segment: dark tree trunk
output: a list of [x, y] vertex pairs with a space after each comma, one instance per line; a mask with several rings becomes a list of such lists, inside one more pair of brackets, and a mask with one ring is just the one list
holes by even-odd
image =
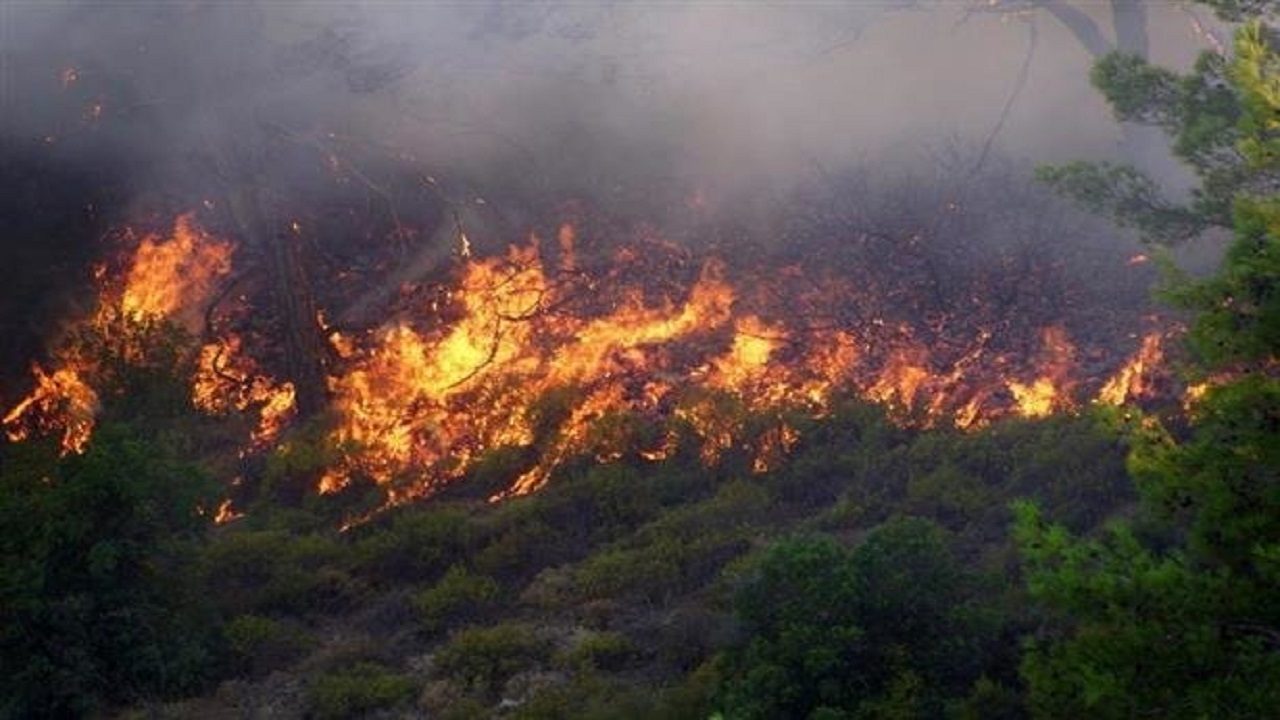
[[[1112, 51], [1147, 57], [1149, 44], [1147, 33], [1147, 11], [1142, 0], [1111, 0], [1110, 6], [1115, 42], [1109, 42], [1096, 23], [1086, 14], [1065, 0], [1045, 0], [1041, 6], [1068, 29], [1095, 60]], [[1159, 131], [1125, 122], [1121, 124], [1120, 153], [1128, 162], [1141, 165], [1145, 159], [1160, 156], [1164, 136]]]
[[252, 185], [241, 184], [226, 192], [231, 213], [246, 243], [258, 249], [267, 262], [266, 270], [275, 318], [282, 335], [284, 376], [295, 385], [297, 410], [300, 418], [310, 417], [325, 407], [327, 398], [326, 363], [327, 352], [308, 275], [297, 242], [290, 234], [280, 231], [267, 217]]

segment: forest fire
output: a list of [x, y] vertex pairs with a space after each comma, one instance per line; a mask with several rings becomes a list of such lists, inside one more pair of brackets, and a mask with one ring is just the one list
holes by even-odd
[[34, 429], [41, 434], [59, 434], [62, 452], [80, 453], [84, 450], [91, 436], [98, 407], [98, 394], [87, 385], [74, 368], [64, 367], [47, 374], [39, 365], [34, 365], [33, 370], [36, 385], [29, 395], [11, 409], [2, 420], [9, 440], [17, 442], [27, 439]]
[[[139, 241], [120, 284], [118, 306], [125, 315], [134, 319], [165, 318], [178, 323], [192, 333], [201, 330], [203, 306], [215, 289], [215, 285], [230, 272], [232, 247], [229, 243], [217, 241], [198, 228], [191, 214], [178, 216], [169, 237], [147, 235]], [[111, 294], [108, 288], [100, 312], [108, 309]]]
[[[196, 338], [205, 331], [207, 306], [231, 270], [232, 245], [201, 230], [190, 213], [177, 217], [167, 235], [147, 234], [139, 238], [127, 230], [119, 238], [128, 249], [118, 266], [100, 265], [95, 270], [99, 294], [93, 316], [73, 324], [66, 340], [55, 352], [56, 369], [50, 374], [35, 366], [36, 388], [4, 416], [3, 423], [10, 440], [23, 440], [37, 429], [41, 434], [60, 433], [62, 453], [82, 453], [90, 439], [99, 408], [98, 385], [108, 381], [101, 355], [83, 346], [87, 337], [130, 366], [148, 363], [145, 335], [156, 322], [169, 322]], [[215, 413], [258, 407], [261, 420], [251, 439], [257, 445], [265, 442], [276, 433], [292, 409], [292, 387], [288, 382], [278, 385], [256, 373], [254, 363], [240, 353], [240, 339], [234, 335], [203, 345], [192, 382], [192, 401], [200, 410]]]
[[[467, 475], [490, 450], [521, 447], [527, 460], [492, 499], [535, 492], [571, 457], [589, 455], [605, 463], [626, 458], [659, 461], [687, 447], [709, 465], [737, 452], [756, 473], [774, 468], [802, 438], [794, 418], [824, 416], [841, 397], [881, 403], [903, 425], [978, 428], [1004, 417], [1036, 418], [1079, 408], [1087, 400], [1118, 405], [1150, 398], [1153, 377], [1163, 372], [1159, 333], [1148, 335], [1133, 358], [1108, 377], [1085, 377], [1075, 344], [1061, 323], [1030, 331], [1029, 352], [1012, 353], [995, 329], [980, 328], [974, 337], [947, 338], [959, 351], [942, 353], [907, 322], [828, 322], [835, 304], [859, 291], [828, 279], [796, 283], [804, 271], [791, 267], [771, 276], [731, 268], [714, 256], [695, 265], [684, 285], [668, 277], [659, 289], [647, 283], [641, 256], [667, 251], [622, 248], [602, 272], [584, 271], [572, 224], [559, 229], [549, 261], [536, 237], [498, 257], [457, 256], [456, 282], [403, 298], [395, 317], [373, 330], [332, 332], [328, 386], [332, 417], [329, 438], [339, 455], [317, 481], [320, 494], [339, 492], [359, 478], [382, 486], [389, 505], [429, 495]], [[184, 214], [166, 238], [151, 234], [133, 242], [127, 259], [114, 273], [103, 266], [98, 310], [89, 323], [100, 327], [165, 319], [201, 337], [190, 386], [193, 406], [210, 415], [251, 414], [256, 420], [240, 454], [267, 451], [296, 411], [294, 383], [273, 378], [254, 359], [241, 334], [207, 327], [230, 283], [232, 245], [208, 235]], [[64, 452], [82, 452], [89, 440], [98, 406], [97, 367], [69, 347], [51, 374], [35, 367], [36, 388], [3, 418], [12, 440], [59, 432]]]
[[[885, 334], [858, 327], [815, 327], [805, 321], [804, 299], [783, 289], [774, 304], [747, 309], [721, 261], [709, 259], [683, 295], [655, 295], [642, 285], [603, 288], [594, 280], [566, 279], [548, 266], [535, 240], [499, 258], [468, 260], [444, 307], [434, 306], [365, 336], [337, 337], [351, 365], [330, 383], [340, 421], [332, 439], [350, 451], [323, 477], [321, 492], [338, 491], [358, 474], [388, 487], [392, 502], [428, 494], [465, 475], [486, 450], [507, 446], [534, 448], [538, 459], [494, 499], [536, 491], [566, 458], [587, 453], [605, 462], [629, 456], [655, 460], [670, 456], [680, 437], [693, 438], [705, 463], [714, 463], [729, 449], [747, 451], [757, 472], [770, 468], [800, 439], [787, 415], [822, 416], [838, 396], [855, 395], [887, 405], [903, 423], [978, 428], [1004, 416], [1039, 417], [1080, 407], [1084, 388], [1100, 402], [1119, 404], [1144, 398], [1158, 363], [1158, 334], [1147, 338], [1139, 355], [1110, 379], [1081, 377], [1074, 345], [1061, 325], [1039, 331], [1039, 349], [1025, 358], [985, 351], [993, 335], [985, 331], [958, 360], [943, 364], [905, 326], [887, 335], [897, 342], [881, 347]], [[747, 416], [775, 418], [766, 430], [746, 431]], [[561, 269], [576, 262], [564, 247], [574, 233], [561, 229]]]

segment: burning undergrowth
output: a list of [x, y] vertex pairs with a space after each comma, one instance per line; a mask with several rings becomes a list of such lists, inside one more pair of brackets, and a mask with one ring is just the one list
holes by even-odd
[[[1172, 392], [1160, 345], [1173, 326], [1148, 315], [1143, 291], [1121, 303], [1083, 288], [1099, 287], [1098, 266], [1127, 289], [1147, 287], [1150, 271], [1116, 251], [1089, 253], [1084, 265], [1052, 247], [1046, 234], [1057, 225], [1044, 211], [1027, 226], [1027, 197], [1004, 198], [1022, 205], [1011, 226], [989, 226], [994, 209], [977, 206], [973, 192], [914, 200], [930, 208], [926, 223], [879, 197], [882, 217], [833, 202], [850, 194], [836, 193], [771, 228], [783, 241], [744, 242], [741, 228], [704, 218], [669, 237], [646, 223], [605, 222], [575, 203], [507, 249], [482, 253], [455, 212], [434, 236], [397, 231], [381, 248], [383, 271], [329, 273], [330, 281], [314, 284], [326, 386], [321, 419], [333, 454], [312, 480], [319, 494], [375, 482], [386, 506], [428, 496], [463, 479], [495, 451], [515, 450], [519, 459], [492, 499], [536, 491], [573, 457], [646, 463], [689, 452], [710, 466], [732, 454], [757, 473], [775, 467], [802, 438], [802, 425], [850, 399], [880, 403], [903, 425], [972, 429], [1008, 418], [1076, 411], [1092, 403], [1142, 403]], [[110, 338], [112, 324], [171, 322], [195, 338], [189, 401], [203, 413], [246, 417], [241, 457], [288, 451], [285, 427], [299, 413], [295, 385], [281, 358], [279, 328], [263, 318], [269, 288], [258, 254], [203, 230], [194, 215], [182, 215], [164, 234], [121, 234], [121, 258], [98, 269], [99, 305], [85, 324]], [[65, 452], [80, 452], [90, 440], [104, 371], [94, 357], [67, 349], [35, 372], [35, 390], [7, 412], [3, 424], [12, 441], [38, 433], [58, 435]], [[302, 243], [307, 229], [291, 220], [276, 237], [279, 243]]]

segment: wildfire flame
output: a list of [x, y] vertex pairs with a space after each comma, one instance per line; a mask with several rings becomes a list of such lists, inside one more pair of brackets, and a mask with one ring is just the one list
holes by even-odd
[[[799, 267], [782, 268], [769, 279], [737, 276], [715, 257], [656, 283], [636, 248], [618, 251], [606, 272], [587, 271], [577, 228], [568, 223], [559, 226], [548, 263], [536, 237], [496, 258], [459, 253], [456, 282], [426, 298], [410, 290], [396, 302], [406, 312], [373, 331], [330, 333], [335, 359], [329, 385], [334, 422], [330, 437], [340, 456], [318, 479], [319, 493], [337, 493], [359, 477], [384, 487], [388, 505], [426, 496], [467, 475], [490, 450], [520, 447], [526, 460], [493, 499], [537, 491], [570, 457], [592, 455], [604, 463], [629, 458], [659, 461], [688, 446], [708, 465], [737, 456], [754, 472], [770, 471], [803, 439], [793, 418], [823, 416], [844, 396], [882, 403], [902, 423], [978, 428], [1004, 416], [1037, 417], [1080, 408], [1083, 395], [1116, 406], [1150, 398], [1163, 363], [1159, 332], [1146, 336], [1134, 356], [1108, 379], [1082, 377], [1078, 350], [1063, 324], [1051, 324], [1012, 346], [996, 326], [976, 328], [971, 337], [926, 342], [911, 323], [872, 316], [841, 322], [816, 322], [858, 291], [835, 279], [798, 283]], [[92, 321], [165, 319], [206, 335], [210, 301], [228, 284], [233, 246], [202, 231], [191, 215], [182, 215], [167, 235], [139, 238], [117, 270], [100, 269], [101, 301]], [[272, 444], [295, 412], [295, 386], [263, 372], [240, 335], [225, 330], [200, 347], [190, 393], [195, 407], [209, 414], [256, 413], [244, 452], [259, 452]], [[34, 432], [60, 434], [64, 452], [81, 452], [89, 441], [98, 407], [94, 367], [67, 352], [52, 373], [35, 367], [35, 389], [2, 418], [8, 437], [20, 441]], [[239, 516], [228, 500], [215, 513], [221, 523]]]
[[230, 272], [232, 247], [229, 243], [218, 241], [202, 231], [195, 223], [192, 214], [178, 216], [169, 237], [148, 235], [139, 242], [125, 273], [119, 295], [118, 307], [130, 319], [165, 318], [182, 325], [190, 331], [198, 331], [203, 320], [200, 316], [205, 302], [212, 294], [218, 281]]
[[1128, 401], [1149, 397], [1152, 391], [1151, 384], [1151, 373], [1163, 363], [1163, 352], [1161, 348], [1161, 336], [1155, 332], [1143, 338], [1140, 349], [1120, 370], [1107, 381], [1098, 394], [1097, 401], [1102, 403], [1119, 406]]
[[[174, 322], [194, 334], [203, 329], [206, 306], [231, 269], [232, 244], [210, 236], [197, 225], [192, 214], [179, 215], [168, 235], [149, 234], [135, 240], [129, 232], [123, 235], [133, 246], [118, 273], [112, 273], [105, 264], [94, 270], [101, 290], [95, 313], [80, 324], [108, 337], [124, 328], [159, 320]], [[92, 358], [83, 357], [73, 349], [65, 346], [56, 353], [57, 368], [50, 374], [38, 366], [33, 369], [35, 388], [6, 414], [2, 421], [9, 439], [16, 441], [38, 434], [60, 434], [63, 453], [82, 453], [91, 437], [99, 407], [98, 394], [93, 388], [97, 371]], [[234, 336], [203, 346], [191, 395], [195, 406], [212, 414], [258, 407], [260, 420], [250, 440], [257, 446], [270, 441], [293, 411], [293, 385], [275, 382], [257, 373], [254, 363], [242, 354], [239, 337]], [[140, 350], [125, 343], [126, 358], [137, 362]]]
[[[841, 392], [889, 405], [904, 422], [978, 427], [1002, 416], [1038, 417], [1077, 407], [1078, 366], [1075, 347], [1061, 325], [1041, 330], [1039, 349], [1025, 359], [986, 352], [993, 333], [984, 331], [959, 358], [945, 364], [903, 327], [890, 347], [877, 347], [890, 332], [860, 332], [861, 328], [797, 328], [746, 309], [720, 260], [708, 260], [687, 291], [655, 297], [642, 286], [614, 288], [614, 298], [594, 313], [572, 305], [583, 285], [559, 281], [550, 267], [575, 271], [575, 230], [566, 224], [558, 231], [559, 264], [547, 266], [535, 241], [511, 248], [505, 257], [467, 260], [440, 323], [434, 306], [367, 335], [334, 335], [334, 346], [350, 363], [346, 372], [330, 379], [340, 421], [332, 439], [348, 452], [321, 480], [320, 492], [340, 491], [357, 475], [386, 486], [391, 503], [426, 495], [466, 474], [485, 451], [504, 446], [537, 448], [537, 459], [494, 499], [536, 491], [567, 458], [586, 453], [609, 462], [629, 455], [654, 461], [669, 457], [678, 445], [677, 425], [697, 437], [703, 462], [715, 463], [730, 450], [746, 451], [756, 472], [773, 467], [800, 439], [797, 429], [783, 421], [755, 436], [744, 436], [743, 419], [750, 413], [781, 418], [791, 409], [820, 417]], [[1160, 360], [1149, 351], [1159, 341], [1144, 342], [1143, 364], [1128, 366], [1104, 386], [1102, 402], [1121, 402], [1141, 395], [1143, 379]], [[618, 418], [650, 427], [647, 435]]]
[[242, 412], [257, 407], [259, 420], [256, 429], [251, 432], [251, 448], [264, 447], [277, 437], [284, 425], [295, 413], [295, 386], [290, 382], [279, 383], [258, 372], [256, 364], [243, 353], [241, 337], [233, 334], [222, 340], [201, 346], [197, 372], [192, 381], [192, 400], [196, 407], [210, 414], [225, 414], [231, 412]]
[[30, 394], [11, 409], [1, 421], [10, 440], [15, 442], [27, 439], [34, 430], [40, 434], [61, 434], [60, 444], [64, 453], [81, 453], [85, 449], [93, 430], [98, 407], [98, 394], [85, 382], [74, 368], [59, 368], [49, 375], [37, 365], [32, 368], [36, 384]]

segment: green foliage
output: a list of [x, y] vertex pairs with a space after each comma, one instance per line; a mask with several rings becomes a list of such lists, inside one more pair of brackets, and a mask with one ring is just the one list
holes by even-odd
[[463, 566], [454, 564], [433, 587], [418, 594], [415, 603], [425, 630], [430, 633], [437, 633], [456, 622], [474, 622], [495, 606], [500, 590], [499, 585], [490, 577], [471, 573]]
[[[1192, 410], [1189, 429], [1173, 433], [1151, 417], [1135, 423], [1128, 466], [1141, 494], [1144, 527], [1117, 522], [1098, 538], [1080, 538], [1045, 520], [1033, 505], [1018, 505], [1014, 535], [1025, 560], [1030, 594], [1050, 613], [1022, 662], [1032, 710], [1041, 717], [1269, 717], [1280, 704], [1280, 611], [1275, 602], [1280, 556], [1280, 383], [1273, 370], [1280, 347], [1280, 207], [1274, 196], [1280, 160], [1280, 57], [1270, 30], [1252, 22], [1238, 32], [1234, 56], [1220, 77], [1237, 105], [1231, 138], [1235, 156], [1217, 160], [1244, 181], [1218, 187], [1232, 206], [1235, 240], [1215, 277], [1173, 288], [1172, 299], [1197, 312], [1189, 337], [1197, 375], [1213, 376], [1213, 385]], [[1195, 164], [1210, 190], [1219, 169]], [[1182, 120], [1168, 126], [1184, 139], [1188, 123]]]
[[1198, 313], [1189, 338], [1191, 347], [1207, 371], [1225, 368], [1235, 363], [1246, 363], [1266, 359], [1280, 344], [1280, 291], [1276, 291], [1280, 276], [1280, 200], [1243, 199], [1236, 204], [1236, 239], [1228, 251], [1221, 271], [1208, 280], [1175, 288], [1168, 293], [1174, 301]]
[[1037, 178], [1058, 192], [1073, 199], [1089, 211], [1108, 216], [1121, 226], [1136, 228], [1146, 240], [1153, 242], [1179, 242], [1195, 236], [1209, 226], [1204, 216], [1166, 199], [1158, 185], [1136, 168], [1105, 163], [1075, 162], [1060, 166], [1046, 166], [1037, 169]]
[[755, 574], [740, 592], [735, 605], [746, 635], [745, 642], [725, 655], [726, 673], [721, 699], [728, 718], [810, 717], [910, 717], [939, 714], [948, 698], [963, 698], [991, 660], [997, 625], [978, 611], [971, 598], [971, 580], [952, 559], [944, 532], [924, 520], [905, 519], [888, 522], [873, 532], [851, 553], [827, 536], [815, 536], [778, 542], [765, 553]]
[[1280, 11], [1271, 0], [1197, 0], [1202, 4], [1211, 7], [1220, 18], [1224, 20], [1236, 22], [1250, 18], [1261, 16], [1274, 15]]
[[594, 632], [579, 640], [577, 644], [561, 656], [560, 663], [569, 668], [581, 672], [596, 670], [615, 672], [621, 670], [636, 657], [636, 648], [633, 642], [625, 635], [615, 632]]
[[343, 549], [336, 540], [326, 534], [296, 534], [283, 530], [257, 530], [233, 526], [212, 540], [203, 551], [199, 569], [209, 596], [223, 612], [229, 615], [252, 613], [312, 613], [345, 605], [354, 591], [351, 580], [337, 565]]
[[[573, 569], [566, 597], [557, 598], [562, 601], [584, 602], [607, 599], [632, 599], [655, 605], [666, 605], [675, 595], [690, 591], [709, 582], [725, 564], [746, 551], [753, 526], [763, 521], [770, 507], [768, 494], [756, 484], [739, 481], [724, 484], [713, 498], [676, 509], [640, 529], [627, 539], [593, 554]], [[547, 576], [546, 581], [559, 582], [558, 576]]]
[[748, 638], [745, 646], [729, 656], [729, 671], [722, 701], [730, 716], [737, 718], [808, 717], [819, 708], [849, 706], [856, 703], [854, 681], [858, 669], [864, 632], [856, 611], [858, 595], [857, 579], [845, 550], [829, 537], [812, 537], [781, 542], [768, 549], [755, 579], [743, 588], [736, 604]]
[[0, 609], [0, 656], [6, 669], [0, 684], [0, 714], [10, 717], [83, 713], [101, 702], [188, 691], [202, 683], [212, 658], [211, 647], [215, 630], [186, 570], [207, 520], [198, 510], [212, 505], [211, 484], [197, 469], [178, 460], [166, 446], [143, 439], [124, 426], [103, 425], [84, 455], [3, 465], [0, 476]]
[[1266, 717], [1280, 702], [1280, 661], [1270, 629], [1276, 621], [1268, 586], [1246, 583], [1226, 571], [1202, 568], [1183, 552], [1160, 553], [1146, 546], [1122, 523], [1097, 540], [1078, 540], [1059, 526], [1046, 524], [1032, 505], [1019, 506], [1015, 535], [1027, 559], [1029, 588], [1036, 599], [1060, 613], [1069, 630], [1040, 638], [1031, 644], [1023, 664], [1032, 709], [1039, 717], [1131, 717], [1147, 713], [1174, 718], [1218, 717], [1226, 707], [1236, 717]]
[[291, 433], [288, 441], [274, 448], [266, 456], [262, 474], [259, 508], [255, 508], [255, 514], [272, 511], [275, 505], [297, 506], [313, 494], [319, 478], [325, 469], [332, 466], [338, 458], [338, 453], [332, 442], [324, 435], [324, 428], [316, 422], [307, 427]]
[[232, 662], [238, 672], [258, 676], [282, 667], [299, 658], [314, 645], [313, 639], [304, 631], [291, 622], [278, 620], [265, 616], [248, 614], [238, 616], [226, 623], [223, 632]]
[[376, 663], [360, 662], [349, 667], [329, 672], [316, 678], [309, 692], [310, 714], [318, 720], [338, 720], [366, 715], [372, 711], [394, 707], [412, 702], [419, 688], [418, 681]]
[[538, 693], [512, 715], [519, 720], [627, 720], [631, 718], [674, 717], [661, 706], [659, 698], [635, 684], [594, 674], [585, 674], [564, 685], [551, 687]]
[[1232, 200], [1241, 191], [1264, 189], [1270, 184], [1265, 176], [1242, 162], [1241, 145], [1242, 95], [1231, 80], [1236, 71], [1220, 55], [1203, 52], [1191, 72], [1183, 76], [1150, 64], [1140, 57], [1114, 53], [1104, 56], [1094, 67], [1091, 80], [1110, 102], [1118, 119], [1159, 126], [1173, 137], [1173, 153], [1192, 167], [1202, 181], [1187, 205], [1168, 200], [1156, 183], [1133, 167], [1081, 162], [1039, 169], [1037, 175], [1042, 181], [1091, 210], [1112, 218], [1120, 225], [1136, 228], [1147, 242], [1170, 245], [1192, 238], [1209, 227], [1230, 227]]
[[716, 662], [705, 662], [688, 673], [678, 685], [664, 689], [661, 695], [660, 711], [653, 716], [680, 720], [705, 720], [713, 715], [715, 695], [721, 679]]
[[446, 645], [435, 655], [435, 668], [441, 675], [461, 682], [471, 691], [481, 693], [488, 697], [495, 697], [509, 678], [516, 673], [547, 661], [551, 652], [550, 644], [540, 637], [536, 629], [527, 625], [515, 623], [505, 623], [497, 626], [466, 628], [453, 634]]
[[448, 569], [470, 546], [474, 527], [465, 511], [454, 506], [441, 504], [420, 508], [411, 508], [398, 512], [377, 525], [362, 530], [353, 552], [357, 568], [373, 579], [388, 583], [433, 580]]
[[74, 329], [68, 339], [66, 352], [91, 370], [92, 384], [103, 400], [102, 417], [161, 432], [170, 430], [165, 424], [197, 418], [191, 404], [189, 380], [195, 370], [197, 355], [194, 339], [181, 327], [167, 320], [132, 317], [116, 311], [105, 312], [92, 323]]
[[893, 502], [897, 477], [895, 472], [901, 449], [910, 443], [913, 433], [889, 422], [882, 407], [856, 399], [838, 404], [830, 417], [806, 430], [803, 441], [786, 464], [765, 478], [774, 498], [801, 509], [820, 508], [834, 501], [845, 491], [857, 492], [858, 503], [864, 507], [877, 506]]

